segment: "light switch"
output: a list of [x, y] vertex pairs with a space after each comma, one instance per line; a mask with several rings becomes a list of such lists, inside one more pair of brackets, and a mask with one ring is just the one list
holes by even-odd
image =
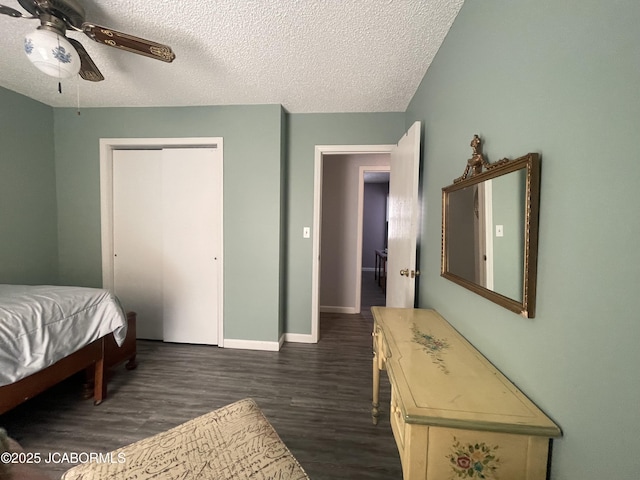
[[310, 238], [310, 227], [304, 227], [303, 230], [303, 238]]
[[503, 225], [496, 225], [496, 237], [503, 237]]

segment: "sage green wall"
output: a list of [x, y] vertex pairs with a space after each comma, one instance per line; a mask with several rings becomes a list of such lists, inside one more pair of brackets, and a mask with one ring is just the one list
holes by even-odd
[[288, 124], [288, 170], [287, 195], [289, 208], [288, 212], [287, 297], [287, 319], [285, 329], [286, 333], [311, 334], [312, 246], [312, 238], [306, 239], [302, 237], [303, 226], [313, 227], [314, 173], [315, 145], [358, 145], [395, 144], [405, 132], [405, 113], [339, 113], [337, 114], [290, 114]]
[[[424, 121], [424, 203], [421, 262], [420, 307], [434, 307], [561, 426], [565, 435], [553, 444], [552, 480], [638, 479], [638, 464], [634, 450], [640, 430], [640, 376], [636, 370], [640, 364], [640, 326], [637, 303], [640, 290], [640, 223], [635, 195], [640, 177], [640, 164], [637, 155], [640, 126], [640, 28], [640, 3], [634, 0], [604, 2], [593, 0], [553, 1], [467, 0], [407, 110], [407, 125], [416, 120]], [[542, 160], [537, 309], [535, 319], [524, 319], [440, 277], [440, 189], [460, 175], [471, 153], [469, 143], [475, 132], [485, 139], [484, 150], [490, 161], [539, 151]]]
[[56, 283], [58, 279], [57, 244], [57, 222], [53, 144], [53, 108], [0, 87], [0, 190], [0, 283], [29, 284]]
[[283, 118], [280, 105], [254, 106], [154, 108], [112, 108], [86, 109], [78, 116], [75, 109], [56, 109], [54, 113], [59, 242], [60, 277], [64, 283], [94, 286], [102, 285], [101, 258], [99, 170], [99, 138], [224, 137], [224, 335], [226, 339], [278, 341], [281, 320], [280, 291], [281, 181], [282, 145], [281, 134]]

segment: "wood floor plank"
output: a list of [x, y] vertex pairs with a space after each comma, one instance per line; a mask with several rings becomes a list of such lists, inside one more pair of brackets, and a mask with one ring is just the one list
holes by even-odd
[[[119, 367], [112, 373], [109, 383], [109, 397], [99, 406], [80, 398], [81, 388], [79, 379], [70, 379], [0, 417], [0, 424], [29, 451], [45, 456], [52, 452], [106, 452], [161, 432], [235, 401], [250, 397], [256, 401], [283, 440], [313, 480], [337, 479], [390, 480], [402, 478], [400, 461], [388, 420], [389, 386], [384, 376], [381, 385], [381, 417], [377, 427], [371, 423], [371, 305], [384, 305], [384, 296], [374, 280], [372, 272], [366, 272], [363, 278], [363, 312], [358, 315], [322, 314], [320, 320], [320, 341], [316, 344], [285, 343], [280, 352], [221, 349], [216, 347], [145, 341], [138, 341], [138, 368], [132, 372]], [[72, 464], [64, 463], [39, 466], [53, 479], [59, 478]]]

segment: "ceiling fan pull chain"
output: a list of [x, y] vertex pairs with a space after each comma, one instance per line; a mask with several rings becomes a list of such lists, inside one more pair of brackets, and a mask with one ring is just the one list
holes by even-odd
[[[57, 61], [58, 69], [58, 78], [61, 78], [61, 74], [60, 70], [61, 70], [60, 60], [61, 59], [57, 58], [58, 62]], [[58, 84], [58, 90], [59, 94], [63, 94], [62, 93], [61, 81], [59, 79]], [[60, 46], [60, 38], [57, 34], [56, 36], [58, 44], [58, 47], [57, 51], [59, 52], [61, 47]]]
[[80, 87], [79, 75], [76, 76], [77, 97], [77, 115], [79, 116], [81, 115], [80, 108], [80, 92], [79, 85]]

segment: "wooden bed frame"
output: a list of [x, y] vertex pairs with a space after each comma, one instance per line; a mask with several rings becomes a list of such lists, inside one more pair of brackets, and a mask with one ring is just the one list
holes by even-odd
[[127, 312], [128, 331], [123, 346], [118, 347], [112, 334], [103, 337], [64, 358], [47, 368], [35, 373], [12, 384], [0, 387], [0, 414], [4, 413], [76, 373], [83, 371], [90, 372], [92, 378], [94, 405], [100, 404], [107, 397], [107, 370], [112, 367], [127, 360], [126, 369], [132, 369], [136, 368], [136, 312]]

